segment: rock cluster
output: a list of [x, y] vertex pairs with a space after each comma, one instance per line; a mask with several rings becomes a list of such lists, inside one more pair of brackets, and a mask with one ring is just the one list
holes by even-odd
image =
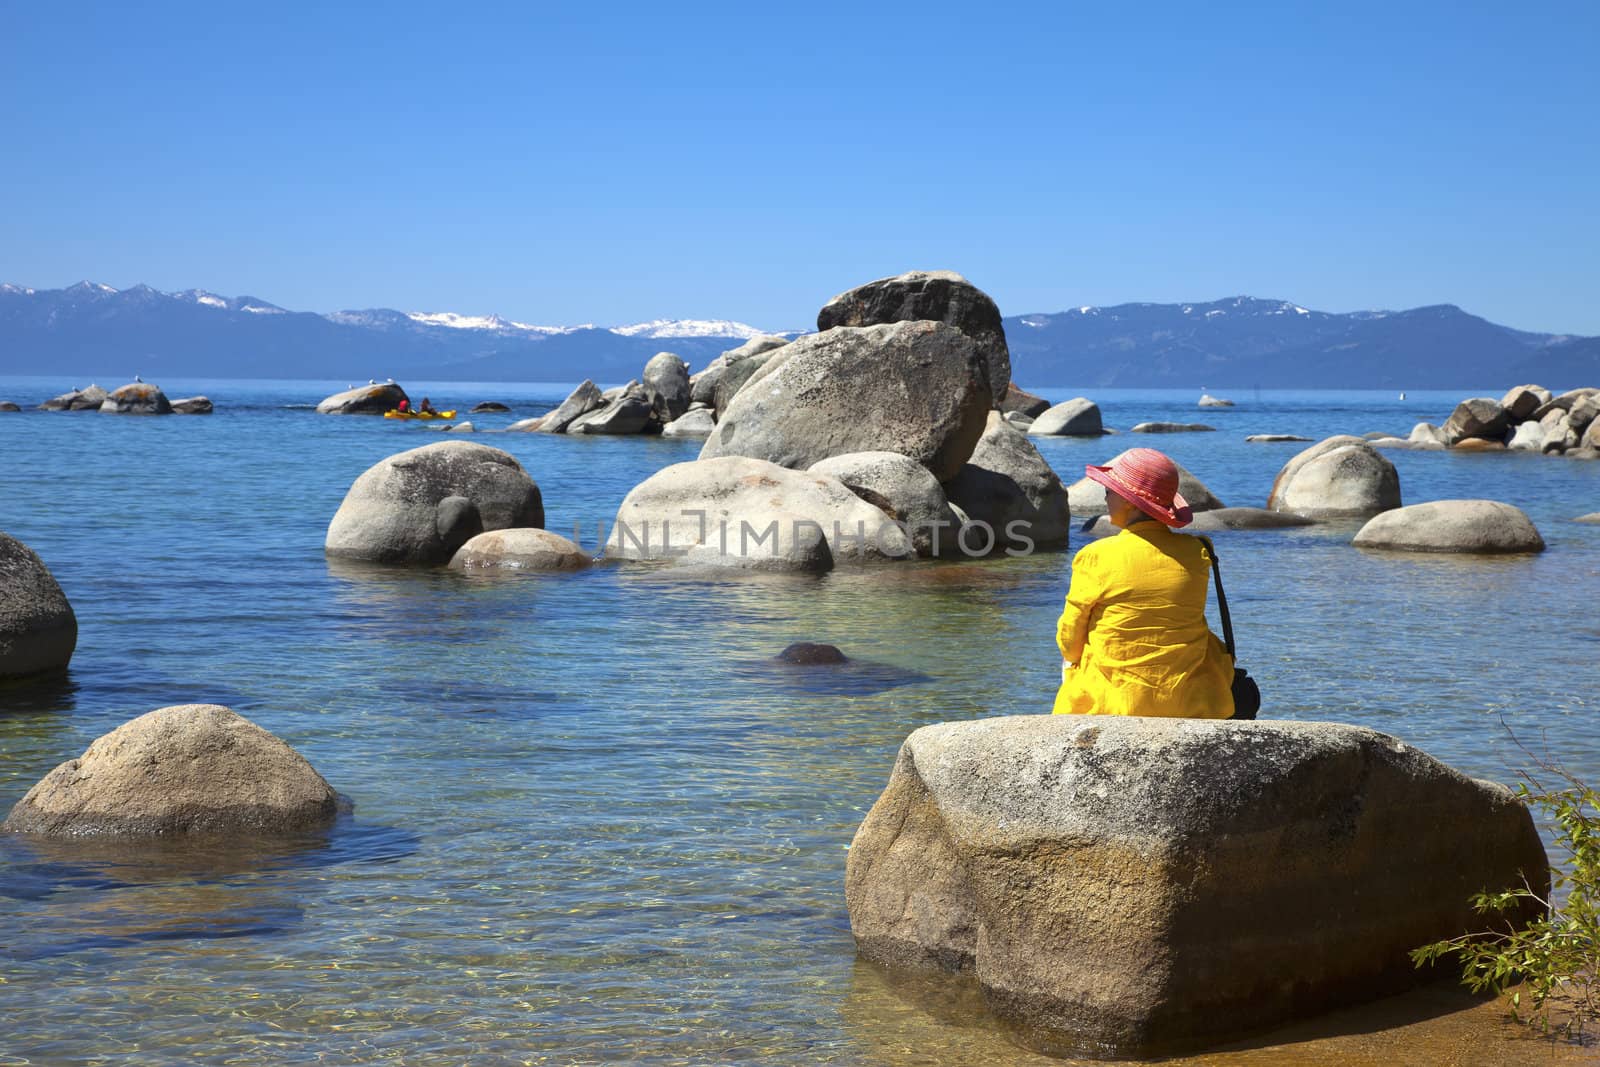
[[1579, 388], [1557, 395], [1538, 385], [1519, 385], [1509, 390], [1499, 401], [1484, 396], [1461, 400], [1442, 426], [1419, 423], [1408, 438], [1414, 447], [1443, 448], [1466, 452], [1500, 451], [1504, 450], [1573, 455], [1589, 459], [1600, 454], [1600, 388]]
[[1053, 1052], [1141, 1058], [1179, 1053], [1427, 980], [1409, 959], [1409, 949], [1482, 925], [1469, 900], [1481, 891], [1549, 884], [1546, 857], [1531, 815], [1508, 789], [1465, 776], [1389, 736], [1338, 724], [1019, 715], [922, 727], [904, 742], [887, 787], [864, 819], [847, 854], [846, 897], [853, 936], [862, 956], [893, 969], [974, 974], [991, 1009], [1028, 1045]]
[[[156, 415], [172, 414], [210, 414], [213, 410], [213, 403], [203, 395], [170, 401], [158, 385], [137, 379], [133, 382], [109, 392], [94, 383], [82, 390], [73, 390], [45, 401], [37, 407], [44, 411], [68, 411], [95, 410], [112, 414]], [[16, 405], [10, 405], [8, 410], [17, 410]], [[7, 410], [6, 405], [0, 405], [0, 410]]]
[[153, 710], [96, 739], [82, 755], [59, 765], [34, 786], [14, 807], [2, 826], [9, 831], [34, 834], [112, 834], [116, 835], [274, 833], [303, 831], [324, 825], [337, 815], [337, 794], [306, 760], [278, 738], [223, 706], [182, 705]]
[[664, 469], [632, 490], [618, 512], [605, 555], [625, 559], [671, 559], [683, 565], [742, 569], [820, 571], [837, 565], [956, 555], [973, 556], [1065, 546], [1070, 525], [1065, 489], [1035, 448], [1011, 423], [1044, 402], [1012, 387], [1004, 339], [992, 301], [956, 274], [915, 272], [870, 283], [835, 298], [819, 315], [819, 332], [794, 339], [760, 337], [722, 355], [690, 382], [689, 409], [662, 429], [668, 435], [706, 434], [698, 460]]

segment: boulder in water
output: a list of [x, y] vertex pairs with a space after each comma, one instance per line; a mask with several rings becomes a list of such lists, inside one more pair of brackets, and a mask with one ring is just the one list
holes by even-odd
[[811, 466], [809, 472], [837, 479], [856, 495], [907, 527], [918, 555], [925, 557], [949, 553], [955, 546], [960, 521], [951, 508], [944, 489], [927, 469], [912, 459], [898, 453], [877, 451], [830, 457]]
[[501, 402], [485, 401], [474, 405], [469, 410], [469, 414], [490, 413], [505, 413], [511, 410], [509, 406]]
[[1470, 903], [1478, 892], [1548, 885], [1547, 858], [1529, 811], [1504, 787], [1471, 779], [1390, 736], [1339, 724], [1038, 715], [989, 718], [922, 727], [906, 738], [886, 788], [863, 821], [848, 852], [844, 895], [860, 955], [894, 969], [973, 974], [990, 1008], [1028, 1045], [1061, 1054], [1146, 1058], [1177, 1054], [1430, 980], [1409, 958], [1410, 949], [1484, 925]]
[[1245, 437], [1246, 443], [1273, 443], [1296, 442], [1309, 442], [1314, 439], [1297, 435], [1287, 434], [1256, 434]]
[[3, 829], [30, 834], [105, 834], [128, 835], [291, 833], [321, 827], [336, 817], [337, 794], [308, 762], [280, 739], [225, 707], [204, 704], [165, 707], [131, 720], [93, 742], [81, 757], [62, 763], [42, 779], [12, 809]]
[[907, 321], [928, 320], [943, 322], [959, 330], [975, 341], [984, 365], [992, 401], [1003, 401], [1011, 382], [1011, 364], [1000, 312], [992, 299], [959, 274], [948, 271], [914, 271], [894, 277], [879, 279], [836, 296], [819, 311], [817, 323], [818, 332], [840, 327], [863, 327]]
[[568, 434], [625, 435], [641, 433], [653, 424], [657, 426], [655, 406], [650, 393], [638, 381], [631, 381], [619, 390], [611, 391], [600, 406], [577, 418], [566, 427]]
[[1549, 390], [1537, 385], [1520, 385], [1509, 390], [1499, 402], [1506, 411], [1513, 424], [1524, 422], [1533, 417], [1534, 413], [1553, 398]]
[[325, 545], [328, 556], [385, 563], [445, 564], [465, 542], [482, 532], [517, 527], [543, 527], [544, 513], [539, 488], [514, 458], [506, 452], [468, 441], [448, 440], [393, 455], [370, 468], [355, 480], [330, 524]]
[[[956, 546], [965, 554], [985, 554], [989, 552], [1025, 553], [1033, 548], [1066, 548], [1071, 530], [1071, 507], [1068, 494], [1059, 478], [1025, 434], [1014, 427], [998, 412], [992, 412], [971, 458], [944, 487], [951, 502], [973, 524], [984, 524], [987, 531], [961, 531]], [[989, 547], [980, 552], [977, 546], [987, 543]]]
[[593, 560], [576, 543], [544, 529], [524, 527], [491, 531], [475, 535], [458, 549], [449, 561], [449, 567], [458, 570], [505, 570], [528, 571], [573, 570], [589, 566]]
[[21, 408], [17, 403], [10, 401], [0, 401], [0, 412], [11, 413], [15, 413], [20, 412]]
[[663, 426], [662, 435], [668, 437], [705, 437], [714, 432], [716, 424], [710, 408], [695, 408], [687, 411], [682, 416]]
[[66, 669], [75, 649], [78, 628], [74, 612], [63, 591], [39, 556], [26, 545], [0, 532], [0, 679], [58, 672]]
[[214, 412], [214, 404], [206, 396], [194, 396], [171, 401], [171, 409], [174, 413], [196, 415], [208, 415]]
[[1053, 406], [1036, 416], [1027, 433], [1032, 436], [1101, 436], [1104, 432], [1100, 410], [1097, 404], [1083, 397], [1077, 397]]
[[1216, 397], [1208, 394], [1203, 394], [1199, 401], [1197, 406], [1204, 408], [1209, 407], [1231, 407], [1236, 405], [1233, 400]]
[[608, 558], [630, 560], [681, 559], [686, 563], [743, 569], [828, 570], [837, 563], [881, 561], [916, 557], [911, 540], [887, 513], [859, 498], [835, 477], [791, 470], [763, 460], [735, 455], [670, 465], [629, 491], [618, 512], [604, 552]]
[[983, 429], [991, 398], [981, 355], [973, 340], [957, 328], [932, 321], [913, 321], [859, 328], [839, 327], [798, 339], [782, 349], [754, 375], [718, 418], [718, 426], [701, 451], [701, 459], [745, 455], [801, 470], [832, 456], [868, 451], [895, 451], [922, 463], [941, 481], [951, 478], [970, 455]]
[[1445, 443], [1453, 448], [1465, 439], [1477, 439], [1499, 441], [1503, 439], [1510, 423], [1509, 415], [1499, 402], [1491, 398], [1478, 397], [1460, 401], [1441, 429], [1441, 435]]
[[1429, 502], [1388, 510], [1369, 520], [1353, 539], [1354, 546], [1420, 552], [1495, 554], [1540, 552], [1546, 547], [1543, 539], [1525, 513], [1515, 506], [1495, 501], [1476, 499], [1460, 499]]
[[642, 373], [642, 385], [656, 412], [660, 422], [667, 423], [679, 418], [688, 408], [691, 401], [691, 390], [687, 363], [674, 353], [661, 352], [652, 357], [647, 363]]
[[82, 390], [73, 390], [46, 401], [39, 406], [39, 410], [98, 410], [109, 395], [105, 389], [95, 384]]
[[599, 407], [601, 403], [601, 391], [591, 380], [585, 379], [557, 408], [543, 416], [537, 426], [530, 428], [545, 433], [566, 433], [574, 421]]
[[406, 401], [409, 407], [409, 398], [400, 386], [392, 382], [356, 387], [330, 396], [319, 402], [316, 409], [318, 413], [341, 415], [381, 415], [390, 410], [397, 410], [401, 401]]
[[1324, 440], [1297, 454], [1279, 471], [1266, 505], [1269, 510], [1292, 512], [1314, 518], [1368, 517], [1401, 504], [1399, 476], [1392, 463], [1364, 440], [1348, 435], [1338, 435]]
[[1216, 428], [1206, 424], [1153, 421], [1137, 424], [1131, 428], [1130, 432], [1137, 433], [1175, 433], [1198, 432], [1215, 432]]
[[160, 388], [152, 383], [134, 382], [123, 386], [109, 393], [98, 409], [103, 413], [145, 415], [163, 415], [172, 413], [172, 405]]
[[1025, 391], [1012, 382], [1008, 386], [996, 406], [1002, 413], [1025, 415], [1030, 421], [1049, 409], [1050, 403], [1043, 398]]

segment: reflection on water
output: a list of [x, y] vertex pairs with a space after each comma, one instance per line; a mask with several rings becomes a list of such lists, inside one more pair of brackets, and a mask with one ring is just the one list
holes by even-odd
[[[302, 752], [357, 809], [328, 836], [251, 853], [0, 840], [0, 984], [7, 1017], [3, 1056], [53, 1063], [288, 1062], [1038, 1064], [990, 1025], [971, 989], [904, 991], [855, 961], [841, 889], [846, 848], [909, 730], [936, 721], [1048, 710], [1060, 671], [1053, 640], [1071, 553], [962, 563], [914, 562], [804, 576], [711, 577], [672, 567], [613, 566], [508, 579], [327, 561], [321, 550], [328, 522], [354, 477], [388, 454], [433, 439], [373, 420], [324, 418], [283, 407], [336, 392], [316, 384], [230, 385], [210, 421], [11, 419], [0, 430], [24, 444], [0, 502], [0, 527], [41, 553], [74, 604], [81, 636], [69, 677], [45, 688], [0, 688], [0, 812], [97, 736], [157, 706], [203, 700], [231, 705]], [[1264, 688], [1264, 716], [1364, 724], [1395, 734], [1478, 776], [1506, 780], [1528, 762], [1501, 725], [1548, 744], [1575, 773], [1600, 780], [1592, 675], [1600, 624], [1600, 529], [1564, 521], [1600, 500], [1600, 464], [1459, 462], [1447, 455], [1394, 453], [1407, 500], [1487, 495], [1525, 508], [1551, 545], [1540, 557], [1479, 561], [1354, 551], [1345, 526], [1218, 534], [1243, 661]], [[1496, 1009], [1445, 992], [1415, 1010], [1363, 1008], [1332, 1029], [1284, 1032], [1197, 1062], [1518, 1062]], [[1394, 429], [1444, 417], [1454, 397], [1415, 408], [1322, 394], [1228, 413], [1226, 430], [1169, 445], [1228, 504], [1259, 505], [1292, 450], [1243, 444], [1244, 432]], [[631, 487], [664, 464], [694, 457], [699, 443], [506, 434], [484, 439], [513, 453], [539, 482], [555, 531], [582, 523], [587, 547]], [[82, 471], [151, 488], [138, 509], [62, 509], [59, 486]], [[1109, 422], [1192, 421], [1193, 396], [1098, 396]], [[855, 662], [842, 674], [792, 673], [768, 661], [797, 640], [835, 644]], [[1040, 449], [1064, 475], [1109, 455], [1105, 441], [1040, 440]], [[494, 385], [484, 393], [524, 408], [560, 402], [568, 389]]]

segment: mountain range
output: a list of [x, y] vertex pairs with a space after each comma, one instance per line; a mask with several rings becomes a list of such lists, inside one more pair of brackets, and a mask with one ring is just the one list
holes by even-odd
[[[198, 289], [167, 293], [142, 285], [122, 290], [89, 281], [54, 291], [0, 284], [0, 374], [97, 376], [107, 380], [206, 377], [402, 379], [620, 382], [636, 376], [656, 351], [673, 350], [697, 369], [721, 352], [763, 332], [732, 320], [662, 320], [614, 327], [534, 325], [497, 317], [371, 309], [321, 314], [291, 311], [251, 296], [224, 297]], [[1485, 388], [1535, 382], [1557, 389], [1600, 383], [1600, 338], [1534, 333], [1498, 325], [1447, 304], [1401, 311], [1319, 312], [1286, 302], [1241, 296], [1207, 303], [1135, 303], [1005, 317], [1004, 323], [1016, 380], [1027, 387], [1318, 388]]]

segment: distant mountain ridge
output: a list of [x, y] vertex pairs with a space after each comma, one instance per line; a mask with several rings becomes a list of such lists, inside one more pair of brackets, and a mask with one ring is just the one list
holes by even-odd
[[[763, 332], [730, 320], [661, 320], [614, 327], [533, 325], [492, 315], [365, 309], [321, 314], [291, 311], [252, 296], [225, 297], [199, 289], [168, 293], [142, 285], [123, 290], [90, 281], [62, 289], [42, 290], [0, 284], [0, 374], [199, 377], [335, 378], [404, 377], [456, 380], [621, 381], [637, 376], [649, 357], [665, 347], [699, 368], [720, 352]], [[1135, 303], [1006, 317], [1004, 323], [1017, 381], [1035, 387], [1312, 388], [1477, 388], [1533, 381], [1555, 388], [1600, 383], [1600, 339], [1514, 331], [1447, 304], [1401, 311], [1321, 312], [1288, 302], [1241, 296], [1212, 302], [1173, 304]]]

